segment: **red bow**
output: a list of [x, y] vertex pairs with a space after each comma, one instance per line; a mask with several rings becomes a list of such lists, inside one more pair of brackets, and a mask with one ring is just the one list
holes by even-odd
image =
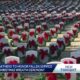
[[22, 29], [18, 28], [15, 30], [19, 33], [21, 30]]
[[[11, 73], [11, 72], [7, 74], [8, 77], [12, 77], [13, 75], [13, 78], [17, 78], [18, 77], [18, 73]], [[11, 61], [7, 64], [17, 64], [19, 63], [15, 60]]]
[[65, 24], [60, 24], [60, 28], [61, 27]]
[[69, 61], [69, 63], [66, 61], [64, 61], [64, 64], [73, 64], [73, 61]]
[[34, 36], [34, 31], [31, 31], [30, 34], [30, 36]]
[[51, 55], [52, 54], [56, 53], [55, 52], [55, 50], [56, 52], [58, 47], [53, 45], [54, 46], [50, 46]]
[[57, 32], [56, 31], [50, 30], [50, 34], [53, 35]]
[[0, 39], [4, 38], [4, 35], [0, 35]]
[[77, 63], [79, 63], [80, 61], [80, 57], [75, 58], [73, 55], [72, 58], [76, 59]]
[[37, 32], [40, 33], [41, 32], [41, 28], [39, 28], [41, 27], [37, 28]]
[[65, 73], [65, 75], [67, 79], [68, 80], [70, 80], [71, 76], [71, 74], [69, 73]]
[[29, 40], [29, 44], [30, 48], [35, 46], [36, 44], [34, 40], [30, 41]]
[[1, 50], [5, 45], [5, 44], [1, 42], [0, 45]]
[[26, 58], [26, 63], [31, 64], [32, 64], [35, 59], [35, 57], [32, 53], [32, 55], [28, 55]]
[[78, 30], [73, 30], [74, 35], [76, 35], [77, 31]]
[[64, 18], [62, 20], [63, 22], [67, 22], [65, 21], [68, 19]]
[[80, 22], [78, 23], [79, 25], [80, 28]]
[[57, 80], [57, 74], [53, 73], [47, 73], [46, 75], [48, 80]]
[[25, 47], [23, 45], [22, 47], [18, 47], [18, 51], [21, 51], [23, 54], [25, 50]]
[[9, 22], [5, 20], [4, 23], [5, 25], [9, 23]]
[[[68, 80], [71, 78], [71, 74], [70, 73], [66, 73], [65, 75], [67, 79]], [[69, 63], [66, 61], [63, 62], [66, 64], [73, 64], [72, 60], [71, 62], [70, 60]]]
[[3, 32], [3, 28], [0, 28], [0, 32]]
[[60, 24], [60, 29], [62, 29], [63, 25], [64, 24]]
[[74, 35], [73, 34], [69, 32], [66, 34], [69, 34], [70, 38]]
[[60, 29], [56, 27], [55, 30], [56, 28], [56, 32]]
[[44, 35], [45, 39], [48, 40], [49, 36], [49, 34], [45, 32]]
[[47, 56], [47, 51], [45, 51], [41, 49], [40, 52], [41, 59], [42, 59], [46, 58], [44, 57]]
[[8, 33], [11, 38], [14, 33], [15, 35], [15, 32], [13, 31], [11, 31]]
[[63, 47], [61, 46], [65, 43], [62, 41], [61, 41], [58, 40], [57, 42], [60, 48], [61, 47]]
[[64, 37], [66, 45], [67, 44], [68, 44], [70, 40], [70, 38], [68, 37]]
[[44, 40], [43, 37], [38, 37], [38, 42], [39, 44], [43, 44]]
[[18, 73], [8, 73], [7, 76], [9, 77], [13, 76], [13, 78], [17, 78], [18, 77]]
[[19, 38], [14, 38], [13, 40], [16, 42], [20, 41], [19, 40]]
[[23, 41], [27, 40], [27, 35], [26, 34], [22, 34], [22, 39]]
[[43, 25], [44, 30], [45, 30], [49, 27], [47, 25]]
[[15, 60], [12, 60], [7, 63], [9, 64], [17, 64], [19, 63]]
[[10, 56], [12, 53], [10, 49], [6, 50], [4, 50], [4, 53], [8, 56]]
[[8, 17], [9, 21], [12, 21], [12, 18], [10, 17]]
[[75, 24], [74, 27], [77, 28], [80, 26], [77, 24]]

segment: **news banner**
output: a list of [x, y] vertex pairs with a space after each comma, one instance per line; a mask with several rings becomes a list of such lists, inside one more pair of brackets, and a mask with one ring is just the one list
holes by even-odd
[[25, 64], [19, 64], [15, 65], [7, 64], [0, 64], [0, 72], [47, 72], [60, 73], [80, 73], [80, 64], [35, 64], [31, 65]]

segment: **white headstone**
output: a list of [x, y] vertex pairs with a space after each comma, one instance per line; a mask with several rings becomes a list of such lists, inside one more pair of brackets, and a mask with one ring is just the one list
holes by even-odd
[[[9, 73], [5, 73], [5, 80], [18, 80], [18, 79], [20, 76], [20, 74], [18, 73], [11, 72]], [[18, 63], [14, 63], [16, 64], [20, 63], [20, 61], [19, 57], [13, 56], [8, 56], [10, 57], [5, 57], [5, 64], [9, 64], [11, 60], [13, 63], [14, 61]], [[14, 75], [18, 74], [17, 75], [17, 76]], [[10, 76], [10, 74], [11, 74], [11, 75]]]
[[[70, 58], [65, 58], [61, 59], [61, 63], [62, 62], [65, 64], [76, 64], [76, 59]], [[77, 80], [77, 74], [73, 73], [71, 74], [70, 75], [70, 79], [66, 79], [69, 80]]]

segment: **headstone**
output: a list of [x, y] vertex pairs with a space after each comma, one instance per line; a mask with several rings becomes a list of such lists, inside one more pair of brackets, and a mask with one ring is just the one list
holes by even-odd
[[35, 63], [38, 55], [37, 51], [33, 50], [28, 50], [30, 51], [26, 51], [26, 54], [25, 63], [30, 64], [31, 64]]
[[[5, 57], [5, 64], [16, 64], [20, 63], [20, 61], [19, 57], [13, 56], [8, 56], [10, 57]], [[9, 73], [5, 73], [5, 80], [18, 80], [18, 79], [20, 76], [20, 74], [15, 72], [11, 72]]]
[[[61, 63], [62, 62], [65, 64], [76, 64], [76, 59], [72, 58], [65, 58], [61, 59]], [[73, 73], [69, 74], [71, 73], [65, 73], [65, 76], [67, 80], [77, 80], [77, 74]]]

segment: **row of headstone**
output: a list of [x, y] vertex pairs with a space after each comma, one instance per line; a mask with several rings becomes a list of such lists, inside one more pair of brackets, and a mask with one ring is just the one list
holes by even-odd
[[[43, 63], [49, 60], [49, 57], [53, 58], [53, 60], [56, 55], [56, 58], [60, 56], [60, 54], [61, 53], [57, 52], [59, 48], [61, 52], [62, 51], [63, 51], [65, 46], [67, 46], [71, 40], [73, 37], [74, 39], [74, 37], [77, 33], [80, 26], [78, 22], [77, 24], [72, 27], [76, 27], [75, 28], [68, 32], [62, 37], [64, 38], [61, 38], [57, 39], [57, 43], [55, 44], [56, 43], [51, 43], [49, 47], [48, 49], [48, 47], [44, 47], [43, 49], [43, 46], [40, 50], [39, 48], [39, 56], [36, 50], [37, 57], [38, 55], [41, 63], [42, 61]], [[3, 53], [5, 54], [3, 55], [8, 55], [6, 56], [12, 55], [12, 51], [10, 47], [5, 47], [3, 46], [7, 45], [5, 46], [9, 45], [7, 43], [9, 42], [5, 39], [2, 38], [6, 36], [3, 36], [3, 33], [1, 36], [2, 39], [0, 40], [4, 43], [1, 43], [2, 48], [1, 48]], [[17, 45], [16, 40], [17, 42], [17, 37], [16, 39], [17, 35], [13, 37], [15, 38], [14, 41], [15, 39], [15, 44], [16, 44], [18, 48], [17, 51], [19, 52], [15, 54], [18, 55], [20, 57], [22, 57], [25, 50], [27, 45], [26, 43], [22, 44], [19, 44]], [[35, 61], [36, 55], [35, 55], [33, 50], [29, 51], [27, 51], [26, 54], [27, 54], [27, 58], [27, 59], [31, 59], [29, 58], [33, 57], [30, 63], [33, 61]], [[31, 42], [29, 46], [33, 45], [31, 44]], [[50, 49], [50, 54], [48, 54], [49, 52]], [[29, 53], [28, 55], [27, 53], [29, 52]]]
[[[50, 62], [46, 63], [48, 64], [64, 64], [62, 63], [67, 64], [77, 64], [77, 63], [76, 59], [72, 58], [65, 58], [61, 59], [61, 61], [58, 61], [54, 62], [56, 61]], [[20, 62], [20, 61], [19, 57], [11, 56], [7, 57], [5, 57], [5, 64], [19, 64]], [[9, 73], [5, 73], [5, 79], [8, 80], [16, 80], [20, 77], [20, 73], [13, 72], [15, 73], [11, 72]], [[75, 74], [71, 73], [66, 73], [62, 74], [66, 77], [66, 80], [77, 80], [77, 74], [73, 73]], [[57, 78], [57, 74], [53, 72], [54, 73], [47, 73], [46, 76], [47, 74], [47, 79], [50, 80], [59, 80]]]
[[[58, 2], [60, 3], [57, 5], [54, 4], [53, 1], [48, 1], [46, 0], [42, 1], [38, 1], [38, 3], [35, 3], [35, 1], [32, 1], [28, 0], [30, 1], [20, 0], [19, 1], [17, 4], [14, 2], [1, 4], [0, 11], [1, 12], [14, 12], [18, 11], [22, 12], [27, 11], [33, 12], [34, 11], [40, 11], [38, 12], [46, 10], [50, 12], [56, 10], [57, 11], [61, 11], [65, 10], [69, 11], [73, 9], [75, 10], [79, 10], [80, 7], [75, 6], [78, 5], [79, 2], [80, 4], [79, 0], [76, 1], [76, 2], [73, 0], [66, 0], [68, 1], [64, 0]], [[6, 8], [6, 10], [4, 9]], [[57, 2], [57, 1], [56, 0], [56, 2]], [[7, 6], [8, 7], [6, 7], [6, 6]]]

